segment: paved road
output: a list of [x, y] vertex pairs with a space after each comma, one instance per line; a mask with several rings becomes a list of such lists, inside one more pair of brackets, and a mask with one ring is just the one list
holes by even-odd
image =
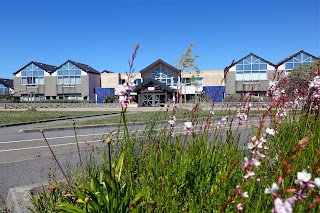
[[[24, 126], [3, 128], [0, 129], [0, 197], [6, 198], [9, 188], [47, 181], [48, 173], [52, 167], [52, 158], [49, 150], [40, 132], [23, 133], [19, 133], [19, 129], [40, 127], [38, 124]], [[74, 134], [75, 134], [73, 130], [63, 130], [59, 131], [48, 131], [44, 133], [46, 137], [64, 168], [70, 165], [74, 166], [78, 164], [78, 159], [75, 153], [76, 148]], [[112, 127], [81, 129], [77, 130], [78, 140], [80, 143], [81, 148], [87, 148], [91, 146], [95, 146], [103, 149], [105, 144], [102, 143], [103, 135], [110, 132], [114, 132], [118, 130], [117, 126]], [[241, 137], [239, 143], [244, 143], [247, 139], [249, 133], [248, 128], [243, 128], [241, 131]], [[145, 129], [145, 125], [134, 125], [130, 127], [130, 131], [143, 133], [142, 130]], [[177, 132], [182, 132], [182, 124], [178, 124]], [[59, 170], [57, 173], [58, 178], [62, 178]], [[194, 129], [201, 130], [201, 124]], [[256, 120], [249, 124], [256, 125], [257, 120]], [[83, 152], [84, 155], [89, 152]]]

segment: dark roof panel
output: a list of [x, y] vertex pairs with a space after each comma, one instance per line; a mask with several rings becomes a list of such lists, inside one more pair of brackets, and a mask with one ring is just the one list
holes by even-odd
[[281, 61], [277, 63], [277, 66], [279, 66], [285, 63], [292, 58], [302, 53], [303, 53], [309, 56], [310, 57], [312, 57], [316, 59], [320, 59], [319, 58], [308, 53], [303, 50], [300, 51], [294, 54], [287, 57]]
[[8, 87], [12, 89], [13, 89], [13, 84], [14, 86], [13, 81], [12, 79], [8, 79], [0, 78], [0, 84], [2, 84], [6, 87]]
[[163, 90], [170, 91], [168, 92], [172, 92], [175, 90], [165, 84], [157, 80], [152, 78], [149, 78], [145, 80], [140, 84], [135, 87], [134, 92], [136, 92], [140, 90], [142, 88], [146, 86], [150, 83], [152, 82], [153, 84], [158, 86]]
[[88, 73], [99, 74], [100, 76], [100, 72], [89, 66], [90, 65], [85, 64], [70, 60], [69, 60], [65, 62], [54, 70], [57, 70], [62, 67], [65, 63], [69, 62], [75, 65], [79, 68]]
[[169, 67], [179, 73], [182, 71], [173, 66], [160, 59], [158, 59], [158, 60], [148, 66], [140, 71], [140, 73], [142, 73], [146, 71], [150, 68], [157, 64], [163, 64]]
[[24, 69], [28, 66], [33, 63], [34, 64], [47, 72], [51, 74], [52, 73], [56, 70], [57, 67], [56, 66], [43, 63], [34, 61], [32, 61], [17, 71], [13, 73], [15, 75], [20, 72], [20, 71]]
[[251, 56], [251, 55], [259, 59], [264, 61], [270, 65], [274, 66], [275, 68], [276, 65], [258, 56], [253, 53], [249, 53], [249, 54], [239, 60], [234, 63], [235, 64], [239, 63], [241, 61], [249, 56]]

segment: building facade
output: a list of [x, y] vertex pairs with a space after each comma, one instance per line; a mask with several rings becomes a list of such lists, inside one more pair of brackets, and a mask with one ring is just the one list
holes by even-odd
[[99, 72], [88, 65], [69, 60], [59, 66], [55, 66], [33, 61], [29, 63], [16, 72], [14, 74], [14, 85], [16, 89], [15, 95], [24, 101], [60, 99], [90, 100], [95, 101], [95, 92], [93, 88], [100, 87], [100, 72]]
[[226, 75], [226, 94], [231, 95], [244, 92], [252, 92], [252, 94], [258, 96], [265, 95], [269, 84], [269, 81], [278, 80], [288, 75], [292, 69], [301, 65], [306, 66], [314, 61], [320, 59], [316, 57], [302, 50], [288, 57], [276, 64], [274, 64], [252, 53], [249, 54], [234, 63], [235, 64], [231, 67]]
[[13, 81], [12, 79], [8, 79], [0, 78], [0, 95], [3, 94], [12, 94], [14, 91]]
[[[211, 97], [211, 99], [217, 102], [221, 102], [225, 93], [225, 85], [223, 79], [224, 75], [222, 70], [205, 70], [199, 73], [193, 72], [182, 72], [178, 69], [164, 61], [160, 59], [147, 66], [138, 73], [135, 73], [135, 80], [136, 88], [133, 92], [134, 100], [137, 102], [138, 106], [163, 106], [168, 101], [172, 99], [176, 92], [179, 92], [188, 99], [192, 98], [197, 94], [202, 94], [203, 92]], [[125, 83], [126, 74], [122, 73], [114, 73], [107, 71], [101, 73], [101, 88], [97, 88], [96, 91], [101, 91], [97, 93], [97, 97], [100, 97], [98, 103], [102, 103], [101, 94], [112, 94], [119, 95], [118, 85]]]

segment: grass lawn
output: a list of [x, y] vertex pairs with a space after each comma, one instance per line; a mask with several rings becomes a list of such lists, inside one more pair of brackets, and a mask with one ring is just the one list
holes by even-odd
[[[156, 112], [143, 112], [131, 113], [127, 114], [127, 122], [148, 122], [153, 120], [156, 121], [162, 120], [166, 120], [166, 121], [170, 119], [171, 112], [163, 111], [160, 111]], [[115, 115], [107, 118], [99, 119], [99, 118], [91, 120], [76, 122], [77, 127], [78, 126], [89, 125], [106, 124], [115, 123], [119, 123], [120, 115]], [[235, 112], [235, 110], [216, 110], [212, 116], [234, 116]], [[181, 110], [174, 116], [178, 119], [184, 119], [187, 121], [189, 120], [191, 112], [188, 110]], [[210, 111], [208, 110], [202, 110], [195, 113], [194, 114], [198, 118], [207, 118]], [[54, 127], [63, 126], [73, 126], [73, 122], [68, 122], [70, 123], [59, 124], [54, 126]], [[255, 111], [251, 111], [250, 114], [253, 115], [260, 115], [258, 114], [262, 112]]]
[[67, 117], [69, 118], [73, 118], [81, 116], [107, 114], [112, 112], [100, 111], [29, 111], [25, 110], [27, 111], [0, 111], [0, 124], [10, 124], [14, 123], [31, 122], [45, 120], [59, 118]]

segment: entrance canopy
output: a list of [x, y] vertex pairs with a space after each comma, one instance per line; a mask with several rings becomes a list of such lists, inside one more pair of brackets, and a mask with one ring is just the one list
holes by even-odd
[[167, 101], [173, 97], [175, 91], [176, 90], [159, 81], [152, 78], [148, 78], [150, 79], [147, 79], [136, 87], [134, 91], [138, 94], [138, 102], [139, 106], [146, 107], [155, 107], [164, 106]]

